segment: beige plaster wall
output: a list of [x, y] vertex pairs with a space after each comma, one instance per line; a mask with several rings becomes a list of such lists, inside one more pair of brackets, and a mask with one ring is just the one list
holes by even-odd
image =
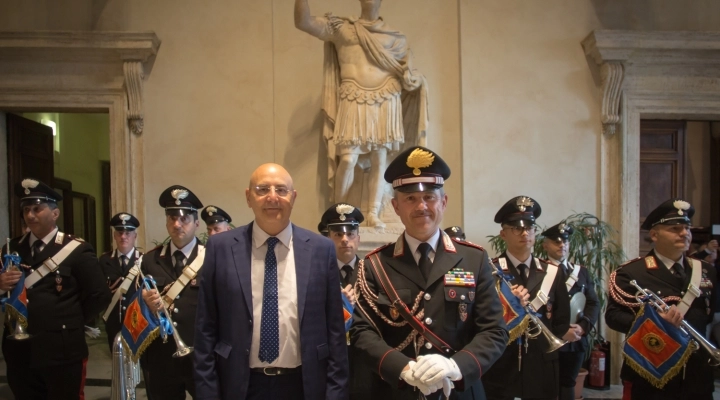
[[[450, 165], [454, 172], [447, 185], [450, 203], [443, 225], [462, 224], [473, 242], [486, 243], [485, 236], [499, 231], [492, 219], [498, 208], [513, 195], [526, 194], [536, 198], [545, 209], [540, 224], [554, 224], [573, 211], [599, 212], [599, 90], [589, 71], [580, 43], [593, 29], [674, 29], [713, 30], [720, 26], [720, 5], [714, 0], [679, 2], [672, 0], [549, 0], [541, 1], [501, 0], [385, 0], [381, 13], [389, 24], [407, 33], [418, 68], [428, 76], [431, 98], [429, 143]], [[163, 213], [156, 198], [165, 187], [178, 183], [190, 187], [205, 204], [214, 203], [229, 211], [238, 225], [253, 218], [242, 193], [252, 170], [262, 162], [274, 161], [286, 165], [294, 177], [299, 194], [293, 221], [312, 230], [326, 205], [324, 146], [320, 138], [319, 100], [322, 58], [322, 42], [295, 30], [292, 21], [293, 0], [215, 0], [210, 2], [151, 0], [0, 0], [0, 28], [7, 30], [153, 30], [163, 42], [145, 90], [144, 154], [147, 240], [165, 238]], [[359, 14], [356, 0], [309, 0], [316, 16], [332, 10], [337, 15]]]

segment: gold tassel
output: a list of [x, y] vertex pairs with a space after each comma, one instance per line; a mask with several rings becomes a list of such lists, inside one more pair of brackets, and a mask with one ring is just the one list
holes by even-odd
[[145, 339], [140, 345], [136, 353], [133, 353], [130, 348], [130, 347], [123, 336], [122, 339], [123, 344], [130, 354], [133, 362], [138, 362], [139, 359], [144, 352], [151, 344], [155, 339], [159, 337], [160, 332], [160, 328], [156, 327], [151, 331]]

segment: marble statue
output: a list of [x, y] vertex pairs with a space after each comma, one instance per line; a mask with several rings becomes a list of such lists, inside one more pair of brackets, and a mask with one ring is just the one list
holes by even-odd
[[295, 0], [295, 24], [297, 28], [324, 41], [324, 76], [322, 106], [325, 121], [323, 131], [328, 147], [329, 183], [333, 203], [347, 201], [348, 193], [355, 180], [355, 168], [360, 157], [369, 157], [368, 209], [364, 211], [368, 225], [378, 228], [386, 226], [380, 218], [383, 197], [387, 184], [383, 178], [388, 157], [407, 146], [424, 145], [428, 121], [427, 85], [424, 76], [412, 67], [411, 54], [405, 36], [401, 32], [391, 29], [378, 14], [382, 0], [361, 0], [361, 17], [336, 17], [329, 13], [322, 17], [311, 16], [308, 0]]

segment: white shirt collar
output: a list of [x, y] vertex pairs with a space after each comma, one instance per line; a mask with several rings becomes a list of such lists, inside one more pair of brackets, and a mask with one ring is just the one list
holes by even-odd
[[349, 265], [354, 271], [358, 258], [356, 255], [350, 262], [346, 264], [341, 261], [338, 258], [337, 260], [339, 270], [340, 268], [341, 270], [344, 265]]
[[531, 266], [533, 257], [532, 252], [526, 261], [522, 261], [518, 259], [509, 252], [506, 252], [507, 257], [508, 257], [512, 264], [516, 267], [520, 265], [520, 264], [524, 264], [529, 267]]
[[[266, 243], [267, 239], [271, 236], [261, 228], [254, 222], [252, 232], [253, 243], [255, 248], [259, 248]], [[292, 223], [289, 223], [287, 227], [280, 232], [279, 234], [275, 235], [285, 247], [290, 248], [290, 244], [292, 239]]]
[[56, 226], [48, 235], [41, 239], [39, 239], [32, 233], [30, 234], [29, 245], [31, 246], [33, 245], [35, 241], [40, 240], [46, 245], [53, 239], [59, 230], [60, 229]]
[[[676, 262], [664, 256], [655, 250], [655, 254], [660, 261], [670, 270], [672, 267]], [[681, 255], [680, 259], [677, 262], [678, 263], [682, 266], [684, 266], [684, 256]]]
[[548, 260], [554, 264], [558, 266], [565, 265], [566, 265], [566, 260], [560, 261], [555, 259], [551, 257], [548, 257]]
[[[404, 236], [407, 243], [411, 252], [411, 254], [415, 254], [419, 246], [423, 242], [411, 236], [405, 230]], [[424, 243], [428, 243], [431, 247], [433, 253], [436, 253], [440, 234], [440, 230], [438, 229], [433, 236], [432, 236]]]
[[[197, 238], [193, 237], [193, 240], [185, 246], [183, 248], [179, 249], [185, 256], [186, 260], [189, 259], [197, 241]], [[170, 243], [170, 255], [172, 256], [178, 248], [176, 247], [172, 241]]]
[[128, 259], [131, 259], [135, 251], [135, 247], [132, 247], [130, 251], [128, 253], [124, 254], [119, 251], [119, 249], [115, 250], [117, 251], [117, 255], [118, 259], [121, 255], [125, 255]]

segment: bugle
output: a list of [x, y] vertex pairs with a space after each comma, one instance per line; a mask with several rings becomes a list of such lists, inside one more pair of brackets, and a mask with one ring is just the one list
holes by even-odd
[[[720, 365], [720, 351], [713, 345], [701, 334], [696, 331], [688, 322], [683, 319], [679, 328], [686, 336], [691, 338], [695, 343], [695, 347], [697, 350], [698, 344], [709, 354], [710, 358], [708, 362], [712, 366]], [[660, 312], [663, 313], [668, 311], [670, 307], [665, 301], [651, 290], [640, 287], [635, 279], [629, 282], [638, 290], [635, 296], [636, 300], [641, 303], [646, 301], [653, 306]]]

